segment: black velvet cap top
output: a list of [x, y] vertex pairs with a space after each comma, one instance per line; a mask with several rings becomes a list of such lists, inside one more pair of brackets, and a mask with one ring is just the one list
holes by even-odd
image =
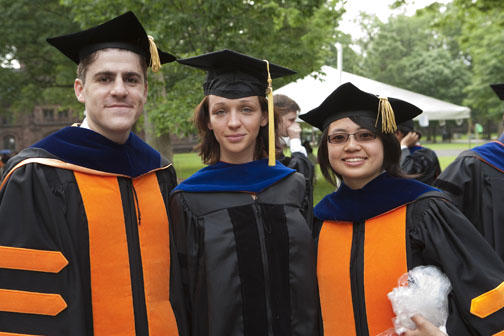
[[[143, 27], [133, 12], [130, 11], [111, 20], [97, 26], [79, 32], [46, 39], [48, 42], [77, 64], [83, 59], [98, 50], [109, 48], [115, 48], [128, 50], [137, 53], [145, 58], [149, 66], [158, 61], [161, 64], [171, 62], [177, 59], [172, 55], [162, 51], [151, 42]], [[155, 47], [159, 56], [159, 61], [151, 55], [151, 44]]]
[[[234, 99], [252, 96], [266, 96], [266, 91], [268, 84], [267, 62], [232, 50], [225, 49], [222, 50], [188, 58], [177, 60], [179, 63], [207, 71], [207, 77], [203, 86], [205, 95], [214, 95], [230, 99]], [[288, 75], [295, 74], [295, 71], [270, 63], [269, 64], [269, 70], [271, 78], [276, 78]]]
[[490, 85], [491, 87], [497, 95], [501, 100], [504, 100], [504, 83], [501, 83], [497, 84], [492, 84]]
[[381, 98], [373, 94], [362, 91], [349, 82], [338, 87], [316, 108], [298, 117], [323, 131], [332, 122], [339, 119], [355, 115], [366, 116], [377, 120], [377, 125], [382, 125], [381, 132], [388, 133], [393, 132], [393, 129], [384, 130], [382, 122], [383, 116], [382, 105], [388, 105], [388, 114], [385, 119], [392, 120], [393, 128], [397, 129], [396, 124], [409, 120], [422, 113], [422, 110], [414, 105], [402, 100], [393, 98]]

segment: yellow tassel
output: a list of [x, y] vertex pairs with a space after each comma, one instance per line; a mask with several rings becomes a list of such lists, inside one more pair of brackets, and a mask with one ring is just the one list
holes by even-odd
[[268, 151], [268, 166], [275, 166], [275, 142], [274, 113], [273, 92], [272, 85], [272, 81], [269, 69], [269, 61], [265, 60], [267, 68], [267, 72], [268, 78], [267, 77], [268, 86], [266, 90], [266, 95], [268, 102], [268, 137], [269, 141], [268, 146], [269, 150]]
[[149, 42], [149, 46], [151, 57], [151, 68], [153, 72], [158, 72], [161, 67], [161, 65], [157, 47], [152, 36], [149, 35], [148, 38]]
[[375, 127], [377, 127], [378, 121], [381, 115], [382, 123], [381, 127], [383, 133], [394, 133], [397, 129], [394, 112], [390, 103], [386, 97], [379, 97], [378, 113], [376, 118]]

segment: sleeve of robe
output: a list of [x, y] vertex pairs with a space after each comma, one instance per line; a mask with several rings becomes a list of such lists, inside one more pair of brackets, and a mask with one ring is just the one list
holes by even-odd
[[198, 322], [194, 320], [193, 303], [197, 300], [196, 296], [197, 286], [193, 277], [196, 278], [200, 269], [199, 261], [200, 251], [199, 237], [202, 233], [198, 231], [197, 219], [190, 211], [184, 200], [182, 193], [175, 193], [170, 199], [170, 231], [171, 237], [170, 241], [171, 245], [170, 274], [170, 299], [177, 323], [180, 336], [197, 334]]
[[314, 180], [315, 168], [312, 162], [303, 154], [299, 152], [294, 152], [291, 157], [284, 161], [283, 162], [286, 166], [295, 170], [303, 175], [305, 179], [306, 184], [305, 205], [305, 217], [308, 223], [312, 223], [313, 218], [312, 214], [313, 210], [313, 198]]
[[408, 218], [409, 246], [411, 253], [408, 259], [408, 269], [420, 265], [434, 265], [440, 267], [450, 280], [453, 289], [449, 297], [450, 311], [447, 326], [448, 334], [460, 336], [467, 335], [493, 335], [504, 330], [504, 264], [489, 245], [460, 211], [447, 199], [440, 197], [430, 197], [419, 200], [408, 207]]
[[313, 183], [314, 173], [314, 166], [307, 156], [299, 152], [295, 152], [291, 155], [290, 159], [286, 165], [288, 167], [294, 169], [304, 175], [306, 179], [307, 179]]
[[469, 197], [476, 191], [477, 185], [477, 179], [473, 179], [473, 176], [477, 176], [479, 175], [477, 159], [471, 156], [459, 156], [447, 167], [446, 167], [436, 181], [434, 185], [444, 190], [450, 197], [453, 202], [460, 210], [464, 211], [464, 204], [469, 202], [476, 197]]
[[405, 173], [413, 175], [420, 175], [415, 179], [427, 184], [432, 184], [441, 171], [438, 159], [434, 152], [432, 150], [425, 148], [420, 149], [410, 154], [409, 148], [401, 149], [400, 167]]
[[89, 259], [82, 257], [82, 253], [76, 252], [88, 250], [87, 229], [82, 205], [79, 210], [70, 208], [82, 203], [76, 184], [71, 182], [71, 172], [58, 170], [36, 164], [28, 164], [14, 171], [0, 192], [0, 333], [44, 335], [90, 335], [92, 318], [90, 306], [90, 292], [84, 284], [89, 280]]

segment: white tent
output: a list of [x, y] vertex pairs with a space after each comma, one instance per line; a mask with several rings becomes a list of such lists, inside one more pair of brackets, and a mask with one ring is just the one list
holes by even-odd
[[389, 85], [350, 73], [342, 71], [340, 80], [340, 74], [338, 70], [329, 66], [323, 66], [321, 70], [321, 74], [315, 72], [303, 78], [288, 84], [274, 91], [275, 94], [283, 94], [288, 96], [296, 101], [300, 107], [300, 113], [303, 114], [320, 105], [325, 98], [341, 84], [350, 82], [362, 90], [368, 92], [382, 96], [397, 98], [407, 101], [417, 106], [425, 112], [416, 118], [421, 120], [422, 125], [430, 120], [458, 120], [465, 119], [470, 117], [470, 110], [468, 107], [460, 106], [417, 93]]

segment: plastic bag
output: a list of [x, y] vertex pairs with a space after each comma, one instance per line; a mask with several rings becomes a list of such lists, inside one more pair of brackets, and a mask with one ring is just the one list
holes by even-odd
[[[448, 295], [451, 290], [451, 284], [447, 276], [434, 266], [418, 266], [401, 276], [398, 282], [398, 286], [389, 293], [387, 295], [392, 304], [393, 310], [396, 316], [393, 320], [395, 331], [398, 335], [410, 329], [415, 329], [417, 325], [410, 319], [414, 314], [420, 314], [446, 334], [446, 323], [448, 315]], [[394, 329], [390, 329], [379, 335], [394, 335]]]

